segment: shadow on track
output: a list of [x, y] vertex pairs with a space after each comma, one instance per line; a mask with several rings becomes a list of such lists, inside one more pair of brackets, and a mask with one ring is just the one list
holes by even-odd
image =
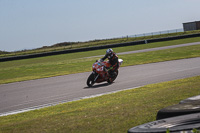
[[[88, 89], [99, 88], [108, 86], [112, 84], [111, 82], [111, 84], [107, 83], [105, 83], [101, 84], [95, 85], [91, 87], [85, 87], [82, 89]], [[114, 82], [113, 81], [113, 83], [114, 83]]]

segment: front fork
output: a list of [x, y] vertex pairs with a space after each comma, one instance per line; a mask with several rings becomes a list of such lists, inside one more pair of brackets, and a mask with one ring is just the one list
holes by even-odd
[[96, 82], [97, 78], [98, 80], [99, 74], [94, 71], [93, 72], [93, 73], [95, 76], [94, 82]]

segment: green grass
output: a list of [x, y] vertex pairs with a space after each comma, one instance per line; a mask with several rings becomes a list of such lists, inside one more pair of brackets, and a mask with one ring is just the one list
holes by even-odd
[[[0, 84], [21, 81], [49, 77], [69, 74], [82, 72], [91, 71], [91, 67], [94, 62], [99, 57], [93, 58], [82, 58], [87, 57], [105, 54], [105, 50], [96, 50], [94, 51], [84, 52], [69, 54], [58, 55], [38, 58], [19, 60], [15, 61], [1, 62], [0, 65]], [[120, 55], [119, 58], [123, 58], [124, 62], [122, 66], [127, 66], [140, 64], [156, 62], [170, 60], [186, 58], [199, 57], [200, 55], [200, 45], [196, 45], [192, 46], [170, 49], [141, 53], [124, 55]], [[115, 48], [114, 51], [118, 52], [122, 52], [142, 49], [149, 48], [178, 44], [191, 42], [200, 41], [200, 37], [195, 38], [171, 41], [155, 43], [140, 45], [124, 47], [119, 48]]]
[[105, 132], [111, 133], [109, 132], [123, 133], [132, 127], [152, 121], [156, 120], [156, 115], [157, 111], [165, 107], [175, 104], [179, 103], [179, 101], [199, 94], [200, 90], [200, 76], [195, 77], [182, 79], [166, 82], [155, 84], [147, 85], [143, 87], [138, 88], [119, 92], [111, 94], [88, 99], [81, 100], [58, 105], [38, 110], [36, 110], [19, 114], [0, 117], [0, 132], [4, 133], [11, 132], [21, 133], [26, 132], [52, 132], [75, 133], [86, 133], [84, 132], [91, 133], [98, 132], [100, 133]]
[[31, 54], [47, 52], [56, 51], [64, 50], [69, 49], [73, 49], [85, 47], [89, 47], [103, 45], [113, 44], [120, 43], [136, 41], [143, 40], [151, 39], [156, 38], [160, 38], [173, 36], [177, 36], [191, 34], [200, 33], [200, 30], [194, 30], [196, 31], [191, 31], [183, 32], [173, 33], [157, 35], [153, 35], [140, 37], [122, 38], [108, 39], [100, 40], [96, 40], [85, 42], [65, 42], [56, 44], [52, 46], [46, 47], [48, 46], [40, 48], [31, 50], [25, 50], [13, 52], [1, 52], [0, 50], [0, 57], [5, 57], [21, 55]]
[[[167, 82], [149, 85], [139, 88], [102, 96], [94, 98], [81, 100], [58, 105], [56, 106], [9, 116], [0, 117], [0, 132], [77, 132], [121, 132], [125, 132], [131, 127], [155, 120], [157, 111], [169, 105], [176, 104], [181, 100], [199, 94], [200, 88], [200, 76]], [[100, 50], [52, 56], [30, 59], [5, 62], [0, 62], [0, 84], [34, 79], [69, 74], [88, 71], [91, 71], [91, 67], [93, 63], [97, 58], [83, 58], [87, 57], [105, 54], [105, 48], [104, 50]], [[142, 53], [123, 55], [118, 56], [124, 60], [123, 66], [125, 66], [155, 62], [185, 58], [200, 57], [200, 45], [183, 47]], [[114, 48], [114, 51], [121, 52], [137, 50], [165, 46], [194, 42], [200, 41], [200, 37], [195, 38], [185, 39], [170, 41], [132, 46], [118, 48]]]
[[144, 64], [157, 62], [173, 60], [180, 59], [196, 57], [199, 57], [200, 55], [200, 45], [193, 45], [195, 46], [191, 46], [176, 48], [164, 50], [155, 51], [142, 53], [133, 54], [123, 55], [119, 56], [124, 60], [124, 65], [126, 66], [133, 65]]

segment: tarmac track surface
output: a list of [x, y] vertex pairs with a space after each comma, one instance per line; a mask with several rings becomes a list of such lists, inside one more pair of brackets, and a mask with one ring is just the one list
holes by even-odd
[[41, 79], [13, 83], [0, 85], [0, 116], [18, 113], [43, 107], [65, 102], [79, 99], [113, 92], [125, 89], [133, 88], [149, 84], [157, 83], [165, 81], [168, 81], [200, 75], [200, 57], [194, 58], [177, 60], [155, 63], [124, 67], [119, 68], [119, 74], [117, 78], [113, 84], [109, 84], [105, 82], [99, 84], [95, 84], [93, 88], [87, 88], [86, 81], [91, 72], [80, 73]]

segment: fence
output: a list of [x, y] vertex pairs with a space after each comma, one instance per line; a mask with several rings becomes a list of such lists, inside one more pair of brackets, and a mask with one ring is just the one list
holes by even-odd
[[168, 34], [175, 33], [184, 32], [183, 28], [179, 29], [168, 30], [162, 31], [154, 32], [139, 34], [131, 35], [120, 37], [117, 38], [131, 38], [136, 37], [134, 38], [139, 37], [153, 36], [158, 35]]

